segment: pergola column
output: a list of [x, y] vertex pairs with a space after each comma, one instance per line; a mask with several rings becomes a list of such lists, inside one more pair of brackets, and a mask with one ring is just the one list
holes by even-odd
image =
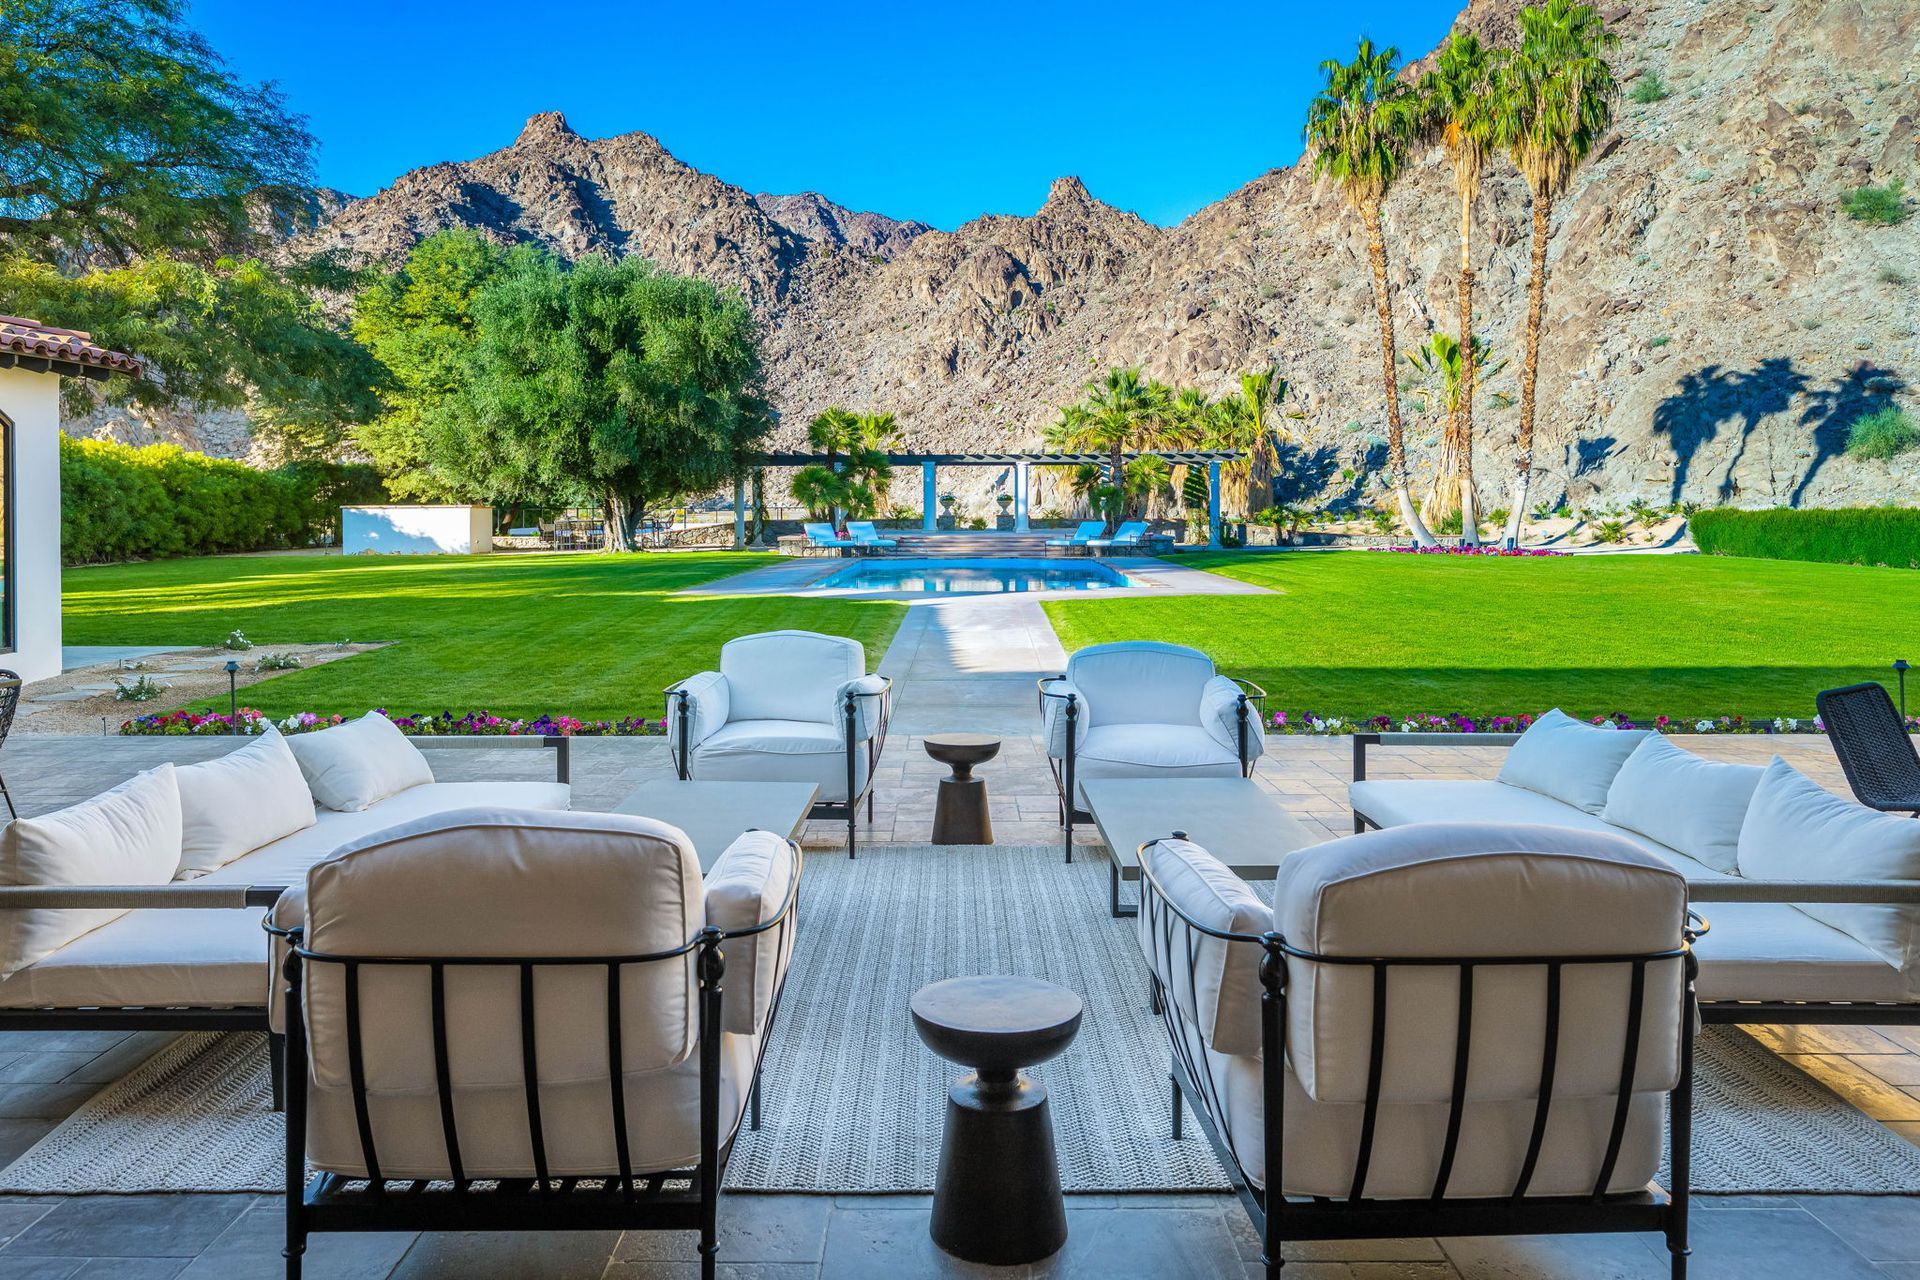
[[1030, 504], [1030, 462], [1018, 460], [1015, 464], [1015, 495], [1014, 512], [1015, 520], [1014, 531], [1019, 532], [1030, 532], [1029, 508]]
[[737, 551], [745, 549], [745, 476], [744, 473], [734, 476], [734, 526], [733, 549]]
[[1208, 462], [1209, 495], [1208, 500], [1209, 528], [1209, 549], [1220, 549], [1222, 545], [1221, 538], [1221, 509], [1220, 500], [1222, 463], [1217, 460]]
[[922, 464], [923, 480], [923, 532], [932, 533], [937, 532], [937, 494], [936, 463], [925, 460]]

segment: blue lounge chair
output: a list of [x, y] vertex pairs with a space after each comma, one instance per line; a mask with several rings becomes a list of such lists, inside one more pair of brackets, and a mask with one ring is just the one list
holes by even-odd
[[1105, 526], [1103, 520], [1088, 520], [1082, 521], [1071, 537], [1048, 539], [1046, 545], [1049, 549], [1059, 548], [1068, 553], [1075, 549], [1086, 549], [1091, 541], [1101, 533]]
[[838, 537], [830, 523], [803, 523], [802, 530], [806, 540], [805, 544], [806, 550], [829, 549], [837, 553], [843, 550], [850, 549], [853, 544], [849, 541]]
[[1145, 545], [1149, 523], [1142, 521], [1130, 521], [1121, 525], [1112, 538], [1094, 538], [1086, 544], [1091, 552], [1110, 551], [1121, 549], [1138, 549]]
[[846, 528], [850, 539], [854, 546], [867, 549], [893, 549], [898, 545], [896, 541], [881, 536], [872, 521], [847, 521]]

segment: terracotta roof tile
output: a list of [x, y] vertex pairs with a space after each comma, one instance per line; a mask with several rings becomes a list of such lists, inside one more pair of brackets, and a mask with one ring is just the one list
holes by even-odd
[[[143, 376], [143, 364], [137, 357], [105, 348], [94, 342], [86, 332], [49, 326], [30, 319], [0, 315], [0, 356], [61, 362], [79, 367], [80, 372], [96, 377], [119, 373], [138, 378]], [[16, 360], [0, 360], [0, 364], [13, 364]]]

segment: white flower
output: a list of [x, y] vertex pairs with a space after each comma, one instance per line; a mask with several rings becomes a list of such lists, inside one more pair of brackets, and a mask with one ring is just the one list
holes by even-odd
[[1694, 727], [1696, 733], [1712, 733], [1715, 727], [1714, 722], [1710, 720], [1702, 720], [1697, 722]]
[[1403, 723], [1402, 728], [1403, 732], [1411, 733], [1417, 731], [1417, 726], [1412, 720]]
[[1314, 718], [1309, 722], [1314, 733], [1326, 732], [1326, 722], [1318, 718]]
[[1776, 732], [1793, 732], [1797, 727], [1797, 720], [1789, 718], [1776, 718], [1774, 725]]

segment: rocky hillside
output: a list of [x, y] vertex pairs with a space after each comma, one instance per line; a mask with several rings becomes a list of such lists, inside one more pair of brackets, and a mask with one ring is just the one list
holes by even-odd
[[[1111, 364], [1138, 363], [1160, 377], [1224, 391], [1242, 370], [1274, 364], [1290, 379], [1303, 417], [1292, 463], [1306, 487], [1334, 491], [1379, 442], [1383, 416], [1363, 238], [1344, 204], [1300, 169], [1279, 168], [1170, 229], [1151, 226], [1061, 177], [1033, 217], [987, 216], [949, 233], [844, 209], [817, 195], [755, 196], [681, 163], [645, 133], [588, 141], [544, 113], [508, 148], [471, 162], [429, 166], [337, 211], [293, 248], [343, 248], [355, 261], [395, 263], [425, 234], [459, 224], [564, 253], [637, 253], [742, 290], [764, 317], [770, 385], [792, 444], [806, 418], [831, 402], [898, 412], [914, 448], [1028, 446], [1087, 377]], [[1865, 181], [1920, 180], [1920, 9], [1909, 0], [1644, 0], [1608, 7], [1623, 81], [1654, 72], [1673, 89], [1661, 102], [1622, 101], [1617, 128], [1559, 206], [1542, 373], [1541, 495], [1766, 504], [1912, 500], [1920, 480], [1920, 453], [1885, 464], [1845, 458], [1846, 428], [1864, 411], [1905, 398], [1920, 366], [1920, 216], [1896, 227], [1863, 227], [1841, 213], [1840, 195]], [[1456, 253], [1451, 172], [1436, 151], [1390, 197], [1386, 221], [1400, 343], [1411, 346], [1451, 318]], [[1526, 270], [1525, 186], [1497, 166], [1479, 209], [1480, 325], [1500, 356], [1517, 354]], [[1477, 466], [1496, 506], [1515, 420], [1518, 360], [1487, 383]], [[1519, 0], [1475, 0], [1458, 22], [1505, 41]], [[1415, 466], [1426, 465], [1439, 432], [1408, 403]]]

